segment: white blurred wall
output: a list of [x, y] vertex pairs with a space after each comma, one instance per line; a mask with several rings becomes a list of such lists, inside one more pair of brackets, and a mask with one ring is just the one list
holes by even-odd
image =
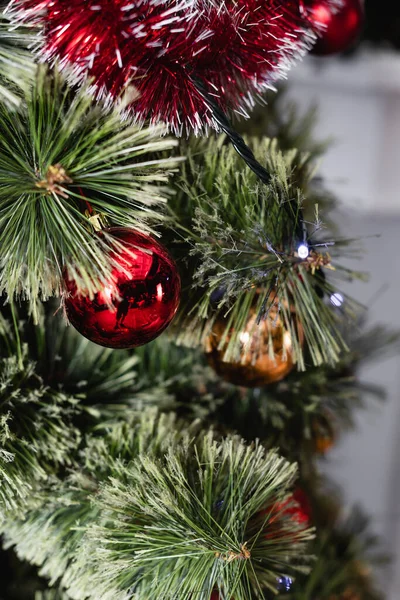
[[[350, 264], [354, 268], [369, 271], [371, 275], [368, 283], [355, 282], [346, 286], [346, 290], [363, 303], [370, 305], [370, 321], [383, 323], [400, 330], [400, 54], [379, 53], [366, 51], [351, 59], [308, 59], [289, 73], [289, 96], [305, 109], [315, 102], [320, 107], [316, 135], [323, 138], [333, 136], [337, 142], [328, 150], [320, 171], [329, 186], [343, 202], [339, 217], [343, 235], [366, 237], [363, 243], [366, 253], [360, 262]], [[382, 406], [371, 405], [370, 410], [357, 414], [357, 431], [344, 436], [337, 447], [331, 454], [326, 469], [343, 488], [348, 505], [359, 503], [371, 514], [376, 533], [381, 534], [386, 550], [394, 556], [391, 568], [382, 574], [382, 589], [387, 600], [400, 600], [400, 356], [396, 356], [367, 367], [361, 375], [367, 381], [384, 385], [387, 391], [387, 402]], [[378, 239], [374, 234], [382, 234]]]

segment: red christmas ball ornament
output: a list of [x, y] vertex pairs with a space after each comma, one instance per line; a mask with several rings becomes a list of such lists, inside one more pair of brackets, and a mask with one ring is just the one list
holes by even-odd
[[364, 21], [364, 12], [362, 0], [343, 0], [335, 5], [334, 1], [330, 3], [325, 0], [305, 0], [306, 11], [315, 28], [321, 32], [316, 44], [312, 48], [311, 53], [317, 55], [328, 55], [338, 53], [347, 50], [357, 39], [361, 33]]
[[117, 250], [113, 247], [109, 253], [114, 265], [110, 280], [93, 298], [78, 292], [75, 282], [68, 277], [68, 271], [64, 273], [65, 286], [68, 293], [65, 299], [65, 308], [69, 321], [83, 336], [100, 345], [116, 349], [129, 348], [145, 344], [156, 338], [171, 322], [178, 308], [180, 295], [180, 280], [175, 263], [162, 245], [150, 237], [128, 228], [113, 227], [103, 230], [121, 245]]
[[291, 517], [296, 522], [299, 524], [309, 525], [311, 517], [311, 504], [304, 490], [297, 487], [289, 499], [279, 505], [279, 511], [283, 514]]
[[210, 0], [68, 0], [12, 0], [10, 12], [13, 22], [39, 26], [43, 32], [43, 46], [40, 50], [40, 58], [51, 61], [58, 60], [61, 68], [69, 68], [74, 80], [80, 82], [90, 77], [97, 96], [112, 101], [128, 89], [133, 92], [126, 101], [128, 109], [135, 119], [166, 123], [175, 133], [180, 134], [183, 129], [199, 131], [208, 126], [217, 127], [210, 110], [196, 86], [196, 80], [200, 81], [223, 109], [244, 113], [253, 106], [255, 97], [283, 75], [292, 61], [306, 52], [311, 46], [314, 36], [307, 14], [302, 9], [302, 0], [229, 0], [221, 3]]
[[300, 488], [298, 488], [283, 502], [278, 503], [262, 511], [262, 515], [268, 514], [267, 530], [265, 535], [268, 539], [285, 535], [281, 529], [282, 518], [287, 518], [304, 528], [308, 528], [310, 525], [312, 511], [310, 502], [305, 492]]

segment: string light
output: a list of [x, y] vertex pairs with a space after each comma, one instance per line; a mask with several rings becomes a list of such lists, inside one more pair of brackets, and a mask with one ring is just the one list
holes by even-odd
[[293, 579], [290, 577], [286, 576], [282, 576], [277, 579], [278, 585], [278, 591], [283, 592], [288, 592], [290, 591], [293, 584]]
[[339, 293], [335, 293], [330, 296], [330, 300], [332, 304], [336, 307], [340, 307], [343, 303], [344, 301], [344, 297]]
[[301, 244], [300, 244], [297, 250], [297, 251], [299, 258], [304, 259], [306, 259], [309, 255], [309, 246], [303, 243]]

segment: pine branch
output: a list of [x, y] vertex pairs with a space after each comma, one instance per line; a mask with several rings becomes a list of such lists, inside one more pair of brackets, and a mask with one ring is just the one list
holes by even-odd
[[50, 306], [48, 318], [42, 315], [38, 326], [34, 326], [31, 321], [24, 319], [24, 312], [21, 308], [16, 314], [17, 331], [11, 321], [0, 315], [0, 517], [9, 511], [23, 510], [26, 502], [38, 485], [46, 481], [51, 475], [59, 472], [61, 466], [70, 465], [78, 459], [78, 448], [83, 435], [99, 426], [115, 428], [119, 423], [126, 423], [142, 406], [142, 400], [146, 386], [155, 390], [154, 395], [161, 400], [165, 390], [157, 388], [153, 382], [137, 384], [138, 357], [127, 352], [117, 353], [95, 345], [83, 338], [71, 327], [67, 327], [61, 315], [53, 316]]
[[16, 511], [27, 499], [32, 492], [36, 482], [47, 481], [60, 466], [70, 464], [70, 453], [78, 447], [81, 437], [79, 430], [73, 424], [73, 418], [78, 411], [76, 399], [61, 391], [49, 388], [35, 370], [35, 365], [29, 356], [29, 351], [26, 345], [22, 346], [21, 359], [12, 351], [16, 346], [16, 341], [7, 322], [0, 316], [0, 499], [0, 521], [9, 510]]
[[[125, 463], [136, 460], [139, 453], [161, 455], [169, 448], [182, 439], [182, 428], [173, 415], [157, 415], [157, 410], [151, 409], [136, 415], [132, 414], [127, 415], [124, 421], [99, 426], [96, 433], [86, 439], [85, 445], [76, 461], [79, 466], [63, 479], [55, 479], [47, 484], [43, 484], [33, 492], [23, 520], [16, 519], [10, 514], [3, 525], [6, 546], [17, 544], [17, 553], [20, 558], [40, 567], [40, 575], [49, 579], [51, 586], [59, 582], [62, 586], [76, 590], [81, 589], [86, 579], [90, 579], [92, 573], [87, 562], [83, 567], [77, 565], [76, 560], [86, 527], [100, 519], [100, 511], [97, 499], [100, 483], [107, 480], [112, 476], [117, 477]], [[78, 599], [81, 594], [76, 591]]]
[[[70, 353], [74, 354], [75, 342], [78, 338], [71, 328], [66, 328], [58, 318], [53, 324], [60, 328], [58, 334], [47, 327], [32, 330], [28, 324], [23, 324], [19, 337], [22, 342], [27, 339], [31, 356], [36, 358], [36, 369], [40, 373], [48, 366], [48, 377], [53, 389], [57, 389], [61, 381], [66, 382], [72, 398], [80, 398], [80, 412], [75, 416], [80, 421], [86, 413], [90, 418], [85, 427], [90, 434], [82, 450], [72, 449], [70, 453], [74, 467], [65, 477], [61, 471], [47, 482], [33, 479], [29, 495], [23, 503], [24, 519], [18, 519], [16, 513], [7, 511], [3, 525], [8, 545], [16, 545], [19, 556], [40, 567], [40, 574], [50, 579], [51, 585], [60, 582], [77, 598], [90, 591], [102, 575], [104, 565], [89, 565], [87, 559], [87, 532], [93, 524], [102, 525], [105, 508], [99, 504], [100, 488], [113, 478], [123, 485], [130, 476], [130, 470], [143, 462], [143, 477], [151, 476], [147, 471], [149, 461], [154, 456], [154, 467], [164, 471], [165, 454], [169, 455], [168, 464], [175, 469], [174, 456], [181, 453], [188, 480], [197, 476], [198, 466], [189, 441], [198, 431], [200, 423], [187, 427], [191, 419], [176, 423], [173, 416], [157, 416], [154, 411], [142, 411], [143, 397], [163, 400], [162, 404], [166, 410], [168, 404], [165, 399], [173, 394], [173, 379], [178, 377], [178, 369], [182, 365], [176, 365], [174, 374], [170, 373], [164, 387], [152, 379], [156, 361], [151, 369], [142, 355], [143, 364], [131, 381], [130, 397], [124, 381], [120, 387], [123, 401], [113, 413], [107, 402], [107, 389], [103, 389], [99, 374], [89, 377], [93, 364], [89, 357], [93, 346], [79, 352], [75, 364], [79, 377], [74, 375], [74, 364], [66, 379], [64, 369], [68, 367]], [[293, 466], [285, 476], [287, 463], [275, 457], [276, 462], [264, 464], [264, 486], [268, 480], [266, 476], [268, 464], [279, 482], [284, 478], [288, 486], [294, 475]], [[278, 539], [274, 540], [271, 547], [263, 548], [272, 554], [276, 570], [282, 567], [278, 559], [281, 552]], [[30, 427], [39, 443], [44, 437], [40, 422], [33, 421]], [[220, 474], [215, 503], [219, 500], [219, 491], [226, 483], [226, 475]], [[10, 348], [7, 353], [15, 353], [15, 342], [9, 334], [8, 341], [2, 348]], [[275, 576], [268, 571], [263, 575], [266, 585], [271, 586]], [[235, 456], [247, 450], [238, 442], [234, 442], [239, 444]], [[239, 498], [242, 492], [240, 484], [233, 492]], [[97, 354], [99, 365], [104, 364], [108, 373], [107, 363]], [[21, 396], [27, 392], [25, 388], [15, 386]], [[250, 583], [242, 584], [242, 594], [250, 593], [244, 590]], [[232, 581], [221, 580], [221, 585], [231, 585]], [[217, 452], [215, 444], [209, 447], [209, 452]], [[290, 537], [291, 543], [297, 539], [295, 531]], [[260, 462], [263, 452], [260, 448], [257, 455]], [[38, 456], [38, 465], [44, 464], [42, 458]], [[159, 350], [155, 347], [153, 351], [155, 358]], [[288, 550], [283, 547], [282, 551], [286, 557]], [[45, 358], [54, 355], [53, 362]], [[108, 350], [100, 349], [101, 353], [108, 354]], [[134, 411], [142, 408], [140, 416]], [[216, 551], [221, 547], [217, 539]], [[258, 467], [261, 480], [261, 462]], [[98, 600], [98, 591], [92, 596]], [[148, 597], [145, 589], [142, 598]], [[94, 389], [101, 390], [99, 394], [94, 393]], [[56, 357], [54, 347], [60, 353]], [[125, 360], [130, 361], [129, 353]]]
[[34, 36], [32, 29], [24, 26], [16, 28], [11, 28], [9, 19], [3, 11], [3, 7], [0, 6], [0, 100], [6, 105], [9, 110], [13, 110], [20, 105], [22, 92], [27, 91], [32, 84], [35, 76], [36, 68], [32, 54], [27, 47], [32, 43]]
[[[251, 451], [237, 441], [208, 444], [198, 430], [213, 423], [223, 430], [231, 428], [253, 438], [258, 435], [267, 447], [278, 440], [295, 439], [299, 447], [304, 433], [301, 422], [319, 414], [329, 401], [332, 412], [343, 405], [345, 414], [353, 412], [359, 395], [356, 379], [349, 372], [338, 378], [339, 369], [313, 369], [262, 391], [249, 403], [251, 393], [221, 382], [202, 362], [197, 353], [173, 346], [165, 339], [131, 353], [119, 354], [119, 365], [111, 359], [116, 354], [94, 346], [81, 338], [59, 318], [53, 317], [38, 329], [21, 320], [20, 339], [36, 362], [35, 371], [45, 378], [46, 368], [48, 389], [80, 399], [79, 411], [72, 417], [89, 433], [81, 450], [73, 449], [67, 454], [74, 459], [68, 473], [59, 472], [48, 481], [33, 478], [28, 498], [17, 506], [25, 511], [23, 521], [8, 511], [3, 527], [8, 545], [16, 547], [19, 556], [40, 567], [40, 572], [52, 585], [61, 583], [74, 598], [119, 598], [134, 583], [137, 600], [172, 593], [162, 577], [154, 577], [160, 559], [171, 565], [174, 543], [181, 555], [177, 572], [183, 576], [183, 569], [208, 564], [210, 553], [203, 543], [212, 538], [216, 552], [239, 552], [251, 527], [258, 531], [261, 524], [253, 517], [245, 518], [239, 497], [248, 497], [241, 483], [224, 493], [229, 479], [254, 487], [252, 476], [258, 473], [257, 485], [267, 485], [269, 472], [285, 478], [285, 463], [260, 460], [263, 450]], [[277, 535], [270, 540], [263, 538], [254, 545], [254, 567], [246, 562], [238, 571], [225, 560], [199, 572], [207, 577], [201, 592], [205, 599], [215, 584], [229, 598], [262, 598], [255, 582], [261, 582], [265, 599], [274, 593], [278, 576], [290, 574], [290, 568], [279, 559], [281, 551], [295, 567], [292, 556], [285, 546], [287, 540]], [[373, 329], [369, 336], [362, 334], [362, 339], [348, 340], [355, 349], [341, 368], [353, 372], [365, 355], [380, 351], [367, 340], [394, 342], [393, 336]], [[202, 541], [193, 545], [190, 523], [196, 523], [195, 516], [204, 514], [209, 510], [212, 534], [201, 518], [196, 527]], [[3, 320], [3, 330], [8, 332], [7, 343], [1, 345], [3, 352], [16, 357], [12, 326]], [[287, 413], [280, 424], [273, 417], [273, 407], [285, 402]], [[44, 438], [41, 423], [33, 420], [29, 427], [38, 443]], [[176, 421], [172, 415], [159, 416], [150, 406], [158, 406], [164, 411], [177, 410], [183, 421]], [[123, 374], [125, 362], [133, 369], [128, 378], [112, 377], [116, 366]], [[146, 549], [149, 553], [127, 556], [125, 548]], [[200, 477], [201, 465], [214, 464], [215, 468]], [[297, 458], [296, 449], [283, 447], [290, 459]], [[177, 488], [177, 499], [176, 511], [171, 509], [171, 496]], [[184, 504], [189, 490], [194, 493], [192, 505]], [[236, 543], [228, 550], [225, 545], [228, 534]], [[12, 395], [22, 394], [23, 386], [15, 385]], [[168, 551], [165, 555], [160, 544], [168, 538]], [[245, 524], [240, 537], [235, 528], [237, 523]], [[263, 569], [264, 560], [269, 560], [279, 561]], [[292, 523], [288, 524], [291, 545], [293, 540]], [[188, 442], [195, 437], [198, 452]], [[189, 570], [184, 578], [188, 586], [191, 579]], [[300, 429], [297, 437], [291, 438], [294, 428]], [[259, 502], [268, 506], [277, 500], [271, 500]], [[182, 549], [179, 536], [188, 543]], [[198, 570], [191, 581], [199, 582]], [[171, 586], [181, 583], [177, 575]], [[190, 507], [190, 520], [183, 518]], [[150, 575], [142, 580], [142, 573], [148, 571]], [[188, 596], [194, 590], [182, 590]], [[23, 464], [24, 477], [29, 472]], [[38, 465], [47, 464], [41, 457]], [[267, 405], [271, 412], [262, 413]], [[91, 554], [97, 558], [88, 563]], [[189, 555], [193, 550], [198, 560]], [[230, 457], [236, 462], [229, 466]], [[111, 408], [111, 397], [116, 409]]]
[[[233, 597], [242, 600], [251, 596], [264, 598], [266, 590], [276, 591], [276, 579], [281, 570], [299, 568], [307, 562], [303, 554], [310, 531], [303, 531], [281, 514], [282, 520], [274, 529], [271, 507], [280, 502], [296, 471], [273, 453], [265, 454], [261, 447], [247, 448], [237, 439], [233, 438], [218, 444], [209, 435], [193, 447], [180, 447], [168, 452], [163, 462], [143, 457], [126, 471], [126, 482], [113, 480], [101, 490], [100, 503], [109, 517], [108, 521], [91, 529], [88, 537], [94, 547], [101, 546], [104, 563], [109, 562], [108, 568], [98, 572], [96, 592], [98, 598], [122, 598], [128, 589], [139, 598], [153, 597], [208, 600], [213, 589], [218, 586], [223, 597]], [[266, 513], [259, 513], [265, 507]]]
[[149, 420], [148, 412], [135, 427], [118, 428], [102, 438], [91, 438], [85, 452], [84, 470], [74, 471], [67, 480], [38, 493], [32, 500], [33, 509], [26, 513], [23, 522], [11, 517], [4, 524], [6, 547], [15, 545], [19, 557], [41, 566], [40, 572], [54, 584], [59, 578], [72, 597], [100, 599], [133, 597], [142, 599], [152, 597], [208, 600], [215, 585], [226, 595], [233, 593], [238, 600], [247, 600], [254, 592], [254, 597], [265, 598], [266, 589], [276, 593], [276, 578], [282, 571], [304, 569], [307, 561], [304, 551], [312, 532], [297, 524], [278, 509], [295, 476], [296, 469], [273, 452], [267, 453], [259, 446], [247, 447], [236, 437], [217, 443], [210, 434], [197, 436], [195, 444], [191, 443], [190, 431], [183, 434], [167, 420]]
[[[183, 240], [182, 254], [190, 252], [189, 272], [199, 292], [182, 305], [180, 342], [189, 345], [205, 344], [218, 317], [226, 318], [225, 334], [220, 343], [220, 349], [224, 346], [227, 332], [231, 333], [224, 354], [224, 360], [235, 362], [240, 360], [242, 353], [241, 334], [255, 305], [258, 322], [267, 316], [274, 299], [278, 300], [282, 319], [291, 335], [294, 357], [300, 371], [306, 366], [299, 332], [303, 332], [313, 365], [335, 364], [346, 347], [343, 338], [336, 330], [337, 320], [329, 304], [323, 301], [322, 294], [329, 296], [339, 290], [337, 281], [329, 283], [323, 273], [328, 269], [336, 268], [335, 279], [362, 276], [340, 266], [335, 259], [348, 244], [346, 240], [336, 240], [334, 244], [321, 231], [322, 227], [317, 211], [314, 224], [302, 223], [300, 209], [305, 201], [304, 191], [308, 185], [314, 169], [310, 156], [299, 154], [295, 149], [282, 154], [274, 141], [252, 139], [251, 144], [258, 158], [267, 163], [269, 172], [274, 174], [270, 186], [260, 186], [251, 172], [242, 166], [234, 151], [226, 145], [223, 136], [216, 139], [195, 141], [186, 149], [188, 160], [183, 169], [180, 193], [172, 201], [172, 211]], [[349, 297], [343, 307], [348, 317], [353, 317], [357, 306]], [[301, 244], [308, 244], [309, 255], [305, 260], [298, 257], [297, 250]]]
[[111, 265], [106, 250], [106, 242], [93, 235], [90, 214], [84, 214], [88, 202], [92, 209], [114, 224], [148, 230], [163, 218], [159, 208], [168, 196], [167, 180], [178, 159], [154, 158], [154, 153], [172, 148], [177, 142], [161, 137], [162, 128], [140, 128], [121, 121], [118, 113], [105, 111], [95, 106], [85, 90], [76, 93], [67, 86], [57, 71], [49, 75], [41, 68], [33, 87], [18, 111], [11, 113], [5, 105], [0, 105], [0, 234], [1, 257], [0, 288], [10, 298], [19, 294], [34, 305], [38, 300], [60, 294], [63, 267], [68, 267], [70, 276], [77, 280], [78, 287], [92, 293], [110, 273]]

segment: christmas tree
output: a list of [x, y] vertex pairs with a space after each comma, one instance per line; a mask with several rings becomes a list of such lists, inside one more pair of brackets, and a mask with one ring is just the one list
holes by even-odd
[[251, 600], [289, 597], [298, 600], [379, 600], [372, 565], [381, 558], [365, 516], [358, 510], [343, 518], [340, 493], [322, 474], [319, 459], [332, 447], [341, 430], [351, 427], [367, 393], [380, 400], [384, 391], [364, 385], [356, 375], [361, 364], [393, 348], [398, 336], [378, 326], [366, 326], [364, 308], [341, 290], [342, 281], [365, 276], [342, 265], [341, 258], [357, 250], [354, 241], [341, 238], [334, 224], [335, 199], [316, 175], [316, 162], [326, 147], [312, 138], [313, 114], [301, 115], [272, 89], [291, 64], [310, 51], [321, 54], [344, 51], [359, 35], [364, 11], [359, 1], [197, 0], [16, 0], [2, 7], [0, 26], [0, 489], [0, 531], [7, 574], [1, 582], [0, 599], [69, 600]]

